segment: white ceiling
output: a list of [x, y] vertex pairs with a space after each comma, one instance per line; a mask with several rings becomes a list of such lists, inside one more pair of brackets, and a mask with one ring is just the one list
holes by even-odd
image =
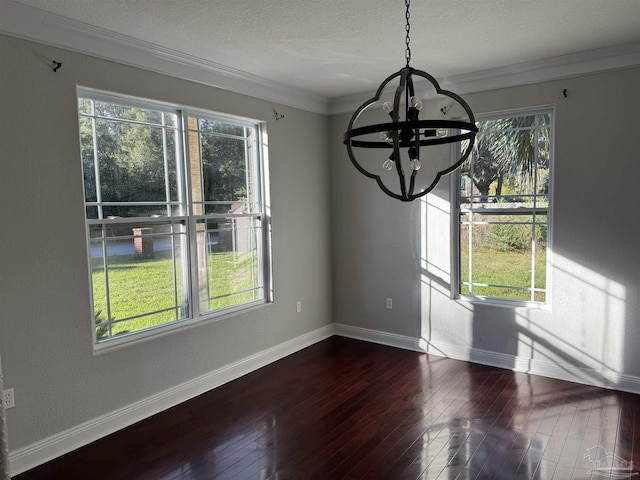
[[[382, 80], [405, 65], [405, 5], [401, 0], [45, 0], [2, 0], [1, 5], [22, 4], [180, 53], [204, 62], [279, 84], [290, 86], [323, 98], [332, 99], [374, 90]], [[622, 45], [640, 44], [640, 0], [414, 0], [411, 6], [411, 65], [442, 79], [480, 71]]]

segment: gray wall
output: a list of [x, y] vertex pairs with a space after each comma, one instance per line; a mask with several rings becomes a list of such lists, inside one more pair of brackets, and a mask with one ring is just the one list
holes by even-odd
[[[451, 300], [450, 197], [448, 180], [425, 199], [407, 205], [390, 199], [351, 166], [341, 141], [349, 116], [325, 117], [36, 43], [0, 36], [0, 167], [0, 343], [5, 388], [15, 388], [16, 407], [7, 412], [11, 451], [25, 448], [76, 427], [295, 338], [336, 323], [428, 342], [430, 350], [452, 356], [554, 375], [640, 391], [640, 269], [637, 189], [640, 165], [635, 147], [640, 127], [635, 110], [639, 104], [640, 68], [464, 96], [477, 114], [542, 105], [556, 105], [556, 132], [553, 235], [552, 304], [544, 309], [506, 308]], [[92, 348], [81, 170], [75, 99], [76, 85], [183, 104], [268, 121], [271, 188], [275, 303], [255, 310], [94, 356]], [[55, 75], [48, 66], [53, 58], [64, 63]], [[385, 309], [386, 296], [394, 298], [394, 310]], [[287, 117], [273, 121], [273, 106]], [[295, 313], [295, 301], [303, 301], [302, 313]]]
[[[451, 229], [450, 180], [445, 180], [422, 201], [406, 204], [387, 198], [371, 180], [361, 176], [350, 163], [340, 139], [350, 115], [331, 117], [332, 205], [334, 320], [337, 324], [427, 340], [430, 351], [492, 364], [640, 392], [640, 204], [637, 193], [640, 164], [637, 141], [640, 130], [637, 108], [640, 103], [640, 69], [636, 68], [528, 86], [464, 95], [476, 115], [513, 109], [555, 105], [555, 157], [552, 234], [551, 307], [534, 309], [502, 307], [452, 300], [451, 295]], [[385, 308], [385, 297], [393, 297], [393, 311]], [[566, 87], [568, 98], [561, 95]]]
[[[7, 412], [11, 452], [196, 378], [331, 323], [329, 210], [328, 121], [326, 117], [71, 52], [0, 35], [0, 143], [1, 147], [0, 200], [0, 346], [5, 388], [15, 388], [16, 407]], [[208, 109], [212, 111], [268, 121], [275, 303], [243, 313], [94, 356], [93, 351], [76, 99], [77, 85]], [[56, 74], [48, 67], [53, 58], [64, 64]], [[287, 117], [276, 122], [273, 118], [274, 107]], [[296, 313], [296, 300], [302, 301], [302, 313]]]

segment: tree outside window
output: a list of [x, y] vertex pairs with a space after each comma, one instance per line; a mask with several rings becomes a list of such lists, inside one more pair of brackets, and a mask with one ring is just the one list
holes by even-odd
[[459, 210], [459, 294], [477, 297], [486, 297], [507, 300], [546, 303], [548, 299], [547, 246], [550, 233], [549, 222], [552, 138], [552, 111], [542, 111], [489, 118], [477, 122], [479, 131], [473, 153], [460, 170], [460, 185], [457, 193]]
[[96, 343], [202, 317], [214, 315], [266, 301], [268, 277], [263, 192], [263, 168], [260, 146], [261, 125], [246, 121], [219, 117], [212, 113], [191, 115], [185, 110], [154, 103], [108, 95], [84, 89], [79, 91], [79, 119], [95, 332]]

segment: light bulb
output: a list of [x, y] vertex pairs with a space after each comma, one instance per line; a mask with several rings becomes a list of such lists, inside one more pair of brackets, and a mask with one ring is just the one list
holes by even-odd
[[393, 135], [391, 131], [387, 131], [385, 132], [380, 132], [380, 138], [384, 141], [389, 142], [387, 143], [393, 144]]
[[423, 108], [423, 104], [419, 99], [414, 96], [410, 98], [410, 102], [412, 107], [419, 111], [420, 110]]
[[447, 129], [442, 129], [442, 128], [436, 130], [436, 136], [439, 137], [445, 137], [449, 134], [448, 133]]
[[387, 113], [391, 113], [393, 110], [393, 104], [390, 102], [385, 102], [382, 107], [385, 112]]
[[415, 171], [419, 170], [421, 168], [421, 164], [418, 155], [417, 149], [413, 147], [411, 147], [410, 149], [409, 147], [408, 156], [409, 154], [411, 168]]
[[394, 161], [390, 158], [383, 163], [383, 169], [391, 171], [394, 165]]

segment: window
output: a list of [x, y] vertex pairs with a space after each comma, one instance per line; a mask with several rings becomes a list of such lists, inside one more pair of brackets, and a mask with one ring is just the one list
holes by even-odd
[[553, 117], [551, 110], [481, 119], [477, 123], [479, 131], [473, 153], [460, 170], [457, 195], [459, 216], [459, 295], [541, 303], [548, 303], [548, 288], [547, 247], [550, 236], [549, 222]]
[[220, 117], [208, 112], [191, 112], [171, 106], [108, 95], [83, 89], [78, 92], [79, 117], [92, 300], [96, 343], [248, 307], [268, 300], [269, 269], [264, 198], [261, 127], [258, 123]]

